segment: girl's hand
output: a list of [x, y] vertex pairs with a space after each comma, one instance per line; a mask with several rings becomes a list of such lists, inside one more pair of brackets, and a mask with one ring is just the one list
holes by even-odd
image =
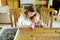
[[35, 26], [33, 22], [30, 26], [30, 30], [31, 28], [33, 31]]
[[39, 24], [35, 23], [35, 26], [38, 27], [39, 27]]

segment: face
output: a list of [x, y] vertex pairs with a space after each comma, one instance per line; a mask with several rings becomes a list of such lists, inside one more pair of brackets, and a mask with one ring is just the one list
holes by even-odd
[[34, 15], [36, 13], [34, 12], [28, 12], [28, 17], [30, 17]]
[[32, 21], [35, 22], [36, 21], [36, 17], [32, 18]]

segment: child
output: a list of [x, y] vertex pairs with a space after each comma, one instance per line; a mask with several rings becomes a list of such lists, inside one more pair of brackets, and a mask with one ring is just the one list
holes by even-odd
[[35, 27], [41, 27], [41, 28], [46, 26], [46, 24], [44, 24], [42, 20], [36, 20], [36, 12], [31, 18], [30, 16], [30, 20], [34, 23]]

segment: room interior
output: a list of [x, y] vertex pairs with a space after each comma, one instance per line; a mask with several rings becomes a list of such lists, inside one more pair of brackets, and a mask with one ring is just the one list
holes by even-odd
[[[60, 33], [59, 27], [60, 28], [60, 0], [0, 0], [0, 34], [2, 34], [3, 35], [3, 31], [7, 29], [9, 30], [9, 29], [14, 29], [13, 31], [16, 30], [16, 32], [15, 32], [15, 36], [13, 40], [40, 40], [41, 39], [41, 40], [45, 40], [45, 39], [47, 40], [51, 38], [51, 40], [55, 40], [55, 38], [56, 38], [56, 40], [59, 40], [59, 36], [60, 36], [59, 32]], [[33, 6], [34, 9], [37, 13], [39, 13], [40, 17], [41, 20], [43, 20], [45, 24], [46, 23], [47, 24], [47, 27], [45, 29], [44, 28], [41, 28], [39, 29], [39, 28], [35, 28], [34, 31], [30, 30], [29, 28], [17, 28], [17, 23], [18, 23], [18, 20], [21, 13], [24, 13], [27, 7], [28, 8], [29, 6]], [[58, 38], [56, 38], [56, 36], [58, 36]], [[55, 35], [55, 36], [52, 36], [52, 35]], [[54, 39], [52, 38], [55, 37]], [[22, 33], [20, 34], [20, 32]], [[28, 35], [26, 36], [26, 34]], [[0, 37], [1, 39], [2, 37]], [[45, 16], [42, 16], [45, 15]], [[11, 28], [11, 27], [13, 27]], [[5, 29], [5, 28], [7, 28]], [[20, 30], [22, 30], [20, 31]], [[48, 31], [48, 30], [50, 30]], [[28, 34], [28, 33], [30, 33]], [[39, 35], [41, 35], [39, 36]], [[49, 36], [49, 35], [51, 35]], [[49, 14], [48, 14], [49, 13]], [[1, 30], [2, 30], [2, 31]], [[11, 32], [11, 31], [10, 31]], [[26, 32], [27, 31], [27, 32]], [[21, 36], [20, 35], [21, 35]], [[43, 36], [43, 37], [42, 37]], [[42, 38], [41, 38], [42, 37]], [[12, 39], [11, 40], [12, 40]]]
[[[59, 15], [60, 13], [59, 13], [60, 11], [59, 11], [60, 9], [59, 9], [59, 5], [57, 5], [57, 4], [59, 4], [60, 1], [58, 0], [58, 1], [55, 1], [55, 0], [43, 0], [41, 1], [41, 0], [32, 0], [31, 2], [30, 0], [27, 1], [27, 0], [25, 1], [24, 0], [0, 0], [0, 5], [3, 8], [2, 10], [4, 9], [5, 10], [7, 11], [9, 8], [12, 9], [12, 8], [22, 8], [22, 9], [26, 9], [28, 6], [32, 5], [36, 11], [39, 13], [40, 9], [39, 8], [54, 8], [54, 11], [55, 12], [54, 15], [56, 15], [54, 17], [55, 20], [57, 20], [57, 22], [55, 21], [54, 22], [56, 22], [57, 24], [54, 23], [53, 26], [55, 26], [55, 27], [58, 26], [59, 27], [60, 25], [59, 25], [60, 23], [59, 22], [60, 22], [60, 18], [59, 18], [60, 16]], [[10, 21], [12, 21], [10, 19], [9, 13], [7, 12], [7, 14], [6, 13], [4, 14], [4, 13], [0, 14], [1, 17], [0, 17], [0, 24], [10, 24]], [[7, 9], [4, 8], [4, 6], [9, 6], [8, 8], [6, 7]], [[55, 8], [55, 6], [57, 7]], [[13, 18], [12, 20], [14, 20]], [[3, 3], [3, 2], [5, 2]], [[23, 1], [24, 1], [24, 2]], [[29, 2], [30, 1], [30, 2]], [[58, 2], [58, 3], [57, 3]], [[57, 4], [56, 3], [57, 3]], [[56, 4], [56, 5], [55, 4]], [[8, 17], [7, 16], [8, 16]], [[4, 17], [5, 17], [5, 18]], [[6, 17], [7, 17], [7, 18]]]

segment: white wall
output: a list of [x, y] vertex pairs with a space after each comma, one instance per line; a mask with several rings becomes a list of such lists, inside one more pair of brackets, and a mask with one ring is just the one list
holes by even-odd
[[[0, 23], [10, 23], [10, 15], [8, 14], [0, 14]], [[1, 0], [0, 1], [0, 7], [1, 5]]]
[[10, 15], [8, 14], [0, 14], [0, 23], [10, 23]]
[[26, 3], [30, 4], [34, 4], [34, 0], [21, 0], [21, 4], [25, 4]]

